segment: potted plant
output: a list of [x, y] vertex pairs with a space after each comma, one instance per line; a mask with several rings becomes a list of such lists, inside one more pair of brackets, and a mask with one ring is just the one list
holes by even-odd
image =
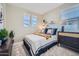
[[8, 35], [8, 31], [4, 28], [5, 29], [1, 29], [0, 32], [0, 46], [7, 40], [5, 39]]

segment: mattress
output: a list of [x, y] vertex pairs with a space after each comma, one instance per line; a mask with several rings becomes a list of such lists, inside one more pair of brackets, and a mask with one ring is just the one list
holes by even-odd
[[38, 49], [39, 51], [40, 49], [45, 47], [49, 45], [54, 42], [57, 42], [57, 37], [58, 36], [54, 35], [50, 38], [46, 40], [46, 38], [44, 37], [33, 34], [28, 34], [30, 35], [26, 35], [25, 38], [25, 39], [31, 48], [33, 50], [31, 52], [35, 53], [34, 54], [38, 53]]

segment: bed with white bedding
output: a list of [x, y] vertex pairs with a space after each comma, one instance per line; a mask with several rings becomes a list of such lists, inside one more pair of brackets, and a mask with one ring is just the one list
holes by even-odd
[[26, 35], [23, 41], [24, 43], [24, 45], [28, 51], [30, 55], [39, 55], [44, 52], [57, 43], [57, 35], [52, 35], [51, 38], [47, 39], [44, 37], [38, 35], [32, 34], [28, 34], [30, 35]]

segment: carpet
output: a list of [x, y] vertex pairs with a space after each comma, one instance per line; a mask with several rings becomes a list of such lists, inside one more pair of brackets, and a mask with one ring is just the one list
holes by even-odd
[[[79, 56], [79, 53], [77, 53], [73, 51], [62, 47], [59, 47], [56, 45], [54, 46], [48, 50], [44, 53], [39, 56]], [[12, 52], [12, 56], [29, 56], [29, 53], [28, 52], [23, 45], [23, 42], [18, 42], [13, 44]]]

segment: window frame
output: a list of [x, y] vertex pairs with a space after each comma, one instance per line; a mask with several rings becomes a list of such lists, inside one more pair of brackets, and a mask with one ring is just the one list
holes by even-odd
[[[28, 22], [29, 22], [29, 24], [27, 24], [27, 22], [24, 21], [28, 21], [23, 18], [23, 24], [24, 24], [24, 27], [28, 27], [31, 26], [31, 27], [35, 27], [37, 24], [38, 23], [38, 16], [35, 16], [35, 15], [24, 15], [24, 17], [29, 17], [29, 21]], [[32, 17], [36, 17], [36, 24], [34, 24], [32, 23]], [[28, 19], [28, 18], [27, 19]], [[26, 24], [27, 24], [27, 25]]]
[[[30, 16], [28, 15], [24, 15], [24, 17], [23, 21], [24, 27], [29, 27], [30, 25]], [[29, 20], [25, 20], [25, 17], [29, 17]], [[28, 22], [29, 22], [29, 23], [28, 24]], [[27, 24], [27, 25], [26, 26], [26, 24]]]
[[[31, 16], [31, 26], [34, 27], [37, 25], [38, 21], [38, 17], [34, 15]], [[33, 19], [32, 18], [35, 17], [36, 18], [35, 22], [36, 20], [36, 24], [33, 23]]]

